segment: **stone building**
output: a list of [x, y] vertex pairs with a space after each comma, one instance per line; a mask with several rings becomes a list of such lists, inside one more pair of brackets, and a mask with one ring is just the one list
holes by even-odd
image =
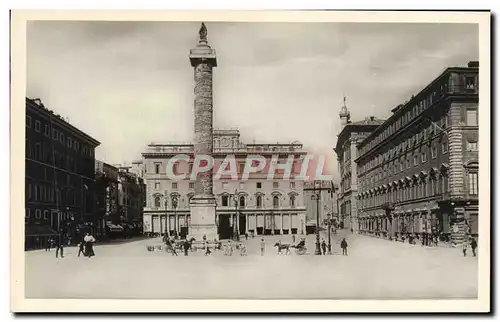
[[479, 90], [478, 77], [479, 66], [477, 62], [470, 62], [467, 67], [452, 67], [448, 68], [405, 103], [393, 109], [391, 117], [367, 136], [358, 146], [357, 168], [358, 182], [358, 204], [360, 223], [359, 228], [363, 233], [398, 238], [411, 235], [419, 237], [425, 243], [429, 243], [431, 237], [441, 236], [445, 240], [451, 239], [454, 244], [461, 243], [466, 232], [476, 236], [478, 232], [478, 97]]
[[128, 229], [134, 232], [134, 235], [142, 231], [143, 217], [143, 209], [145, 205], [146, 197], [146, 190], [143, 178], [140, 177], [136, 174], [130, 171], [131, 167], [129, 166], [118, 166], [118, 210], [121, 219], [120, 223], [126, 230]]
[[[275, 154], [281, 161], [291, 155], [298, 160], [306, 154], [299, 143], [285, 144], [245, 144], [240, 141], [240, 135], [237, 129], [229, 130], [214, 130], [213, 138], [215, 164], [219, 164], [229, 155], [234, 155], [237, 163], [238, 180], [223, 176], [219, 179], [214, 179], [214, 193], [217, 202], [215, 222], [220, 239], [230, 238], [236, 230], [241, 236], [246, 233], [260, 235], [299, 233], [305, 231], [305, 207], [303, 197], [303, 181], [294, 179], [301, 170], [293, 170], [290, 180], [281, 178], [278, 170], [276, 180], [267, 180], [268, 167], [244, 180], [240, 176], [247, 156], [253, 154], [261, 155], [269, 159]], [[163, 234], [166, 230], [171, 236], [176, 232], [182, 236], [189, 234], [190, 220], [189, 200], [193, 197], [195, 182], [188, 179], [176, 181], [166, 176], [166, 166], [169, 159], [180, 154], [193, 155], [193, 144], [150, 144], [143, 154], [143, 166], [147, 195], [144, 211], [144, 232]], [[174, 169], [174, 173], [191, 173], [192, 163], [179, 163]]]
[[27, 249], [43, 247], [48, 237], [55, 234], [59, 227], [65, 237], [76, 237], [79, 229], [87, 229], [94, 230], [94, 177], [95, 149], [100, 143], [90, 136], [72, 125], [66, 120], [45, 107], [39, 99], [26, 99], [25, 186], [25, 245]]
[[336, 145], [334, 149], [337, 156], [340, 178], [340, 187], [338, 197], [340, 216], [339, 222], [340, 226], [348, 229], [352, 228], [355, 233], [358, 229], [359, 225], [357, 224], [358, 216], [357, 204], [358, 186], [358, 181], [357, 168], [354, 161], [357, 156], [357, 145], [382, 123], [385, 121], [372, 116], [360, 121], [352, 122], [350, 119], [350, 114], [344, 98], [344, 103], [339, 114], [341, 121], [342, 129], [338, 136]]
[[98, 218], [98, 222], [96, 231], [97, 237], [109, 235], [110, 230], [116, 231], [120, 231], [123, 229], [118, 226], [120, 222], [120, 215], [118, 209], [118, 168], [114, 166], [101, 161], [96, 161], [96, 167], [95, 165], [96, 177], [95, 191], [96, 199], [96, 215]]
[[[338, 211], [340, 207], [337, 197], [339, 187], [331, 181], [323, 181], [312, 181], [304, 182], [304, 202], [306, 210], [306, 223], [307, 229], [310, 233], [312, 227], [313, 231], [316, 225], [318, 208], [317, 206], [316, 195], [319, 191], [320, 198], [319, 203], [320, 204], [319, 211], [319, 222], [322, 227], [328, 214], [333, 218], [335, 223], [339, 225], [339, 215]], [[318, 183], [319, 187], [314, 185]]]

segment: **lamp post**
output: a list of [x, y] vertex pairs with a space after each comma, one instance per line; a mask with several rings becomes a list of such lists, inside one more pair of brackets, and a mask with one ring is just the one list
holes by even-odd
[[165, 238], [166, 240], [169, 236], [168, 227], [168, 220], [169, 222], [168, 213], [168, 193], [166, 193], [165, 196], [165, 230]]
[[178, 220], [176, 212], [177, 206], [177, 198], [178, 197], [174, 196], [172, 198], [172, 206], [174, 210], [175, 225], [174, 230], [175, 238], [177, 239], [178, 235], [179, 237], [179, 232], [177, 230]]
[[329, 212], [327, 215], [328, 237], [328, 255], [330, 255], [332, 254], [331, 247], [331, 234], [330, 236], [331, 230], [332, 220], [332, 216]]
[[319, 206], [321, 190], [320, 189], [320, 182], [315, 180], [314, 182], [314, 186], [313, 193], [311, 197], [312, 200], [316, 200], [316, 208], [317, 212], [316, 217], [316, 244], [315, 255], [322, 255], [320, 247], [319, 223], [319, 210], [320, 204]]
[[238, 230], [239, 228], [237, 224], [238, 208], [238, 190], [235, 190], [235, 192], [233, 196], [232, 197], [235, 204], [235, 214], [233, 218], [233, 240], [239, 241], [239, 232]]

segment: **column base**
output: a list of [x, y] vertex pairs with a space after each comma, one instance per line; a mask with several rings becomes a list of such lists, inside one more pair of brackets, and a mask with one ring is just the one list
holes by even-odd
[[215, 197], [196, 197], [196, 196], [191, 199], [190, 206], [191, 223], [190, 230], [190, 237], [195, 238], [196, 241], [203, 241], [203, 237], [205, 236], [207, 240], [213, 241], [214, 239], [218, 239], [216, 220], [216, 201]]

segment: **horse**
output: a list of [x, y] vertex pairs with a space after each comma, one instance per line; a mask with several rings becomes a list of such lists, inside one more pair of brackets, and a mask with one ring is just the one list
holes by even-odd
[[278, 248], [278, 254], [281, 254], [281, 250], [286, 250], [285, 255], [289, 254], [291, 253], [289, 247], [290, 249], [290, 245], [288, 244], [281, 244], [281, 242], [276, 242], [274, 246]]

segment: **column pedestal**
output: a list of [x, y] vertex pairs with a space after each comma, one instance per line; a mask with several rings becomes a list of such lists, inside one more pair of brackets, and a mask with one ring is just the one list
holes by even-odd
[[197, 241], [202, 241], [205, 234], [207, 240], [211, 240], [218, 239], [217, 228], [215, 221], [216, 219], [216, 201], [215, 197], [196, 197], [196, 196], [191, 199], [190, 205], [191, 223], [191, 229], [190, 236], [194, 238]]

